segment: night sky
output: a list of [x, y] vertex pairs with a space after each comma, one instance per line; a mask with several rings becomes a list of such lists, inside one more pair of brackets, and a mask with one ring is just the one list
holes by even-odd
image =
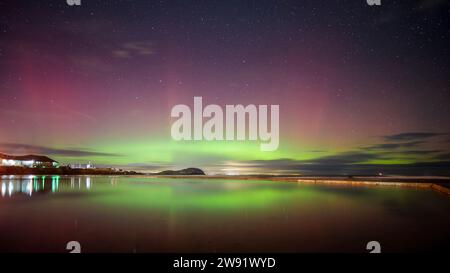
[[[201, 167], [211, 174], [282, 173], [323, 174], [378, 174], [435, 175], [450, 174], [450, 1], [440, 0], [394, 1], [382, 0], [382, 6], [368, 6], [365, 0], [289, 1], [242, 0], [212, 1], [169, 1], [81, 0], [81, 6], [68, 6], [65, 0], [41, 1], [0, 1], [0, 152], [19, 155], [32, 153], [48, 155], [63, 164], [91, 162], [97, 165], [149, 171], [172, 168]], [[193, 96], [203, 96], [203, 104], [280, 104], [280, 146], [276, 152], [260, 152], [259, 142], [176, 142], [170, 137], [171, 109], [176, 104], [193, 105]]]

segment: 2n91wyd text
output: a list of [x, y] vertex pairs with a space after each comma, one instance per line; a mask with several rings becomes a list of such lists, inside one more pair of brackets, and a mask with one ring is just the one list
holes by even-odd
[[207, 259], [199, 259], [185, 258], [181, 257], [174, 260], [173, 263], [173, 269], [194, 269], [204, 271], [209, 267], [218, 268], [218, 269], [222, 268], [226, 269], [237, 268], [275, 268], [276, 264], [276, 260], [273, 258], [243, 257], [245, 258], [236, 257], [224, 258], [216, 258], [212, 261]]

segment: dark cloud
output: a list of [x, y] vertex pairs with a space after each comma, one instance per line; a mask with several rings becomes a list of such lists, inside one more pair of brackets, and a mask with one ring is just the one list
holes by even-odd
[[384, 136], [385, 141], [395, 141], [393, 142], [400, 141], [416, 141], [428, 139], [433, 137], [445, 135], [445, 134], [440, 133], [424, 132], [407, 132], [409, 133], [404, 133], [392, 135]]
[[361, 152], [347, 152], [349, 153], [344, 153], [330, 156], [326, 156], [315, 159], [309, 160], [278, 159], [274, 160], [260, 160], [246, 161], [242, 163], [247, 167], [259, 167], [263, 165], [266, 167], [283, 167], [296, 168], [300, 166], [324, 166], [328, 167], [333, 165], [340, 166], [351, 164], [356, 164], [366, 162], [372, 160], [384, 158], [381, 155]]
[[398, 154], [411, 155], [425, 155], [443, 152], [439, 150], [412, 150], [398, 153], [379, 153], [353, 152], [343, 153], [331, 156], [326, 156], [310, 160], [296, 160], [284, 158], [280, 159], [272, 160], [235, 161], [232, 163], [227, 163], [225, 167], [243, 167], [253, 170], [263, 170], [269, 173], [292, 174], [315, 175], [376, 175], [380, 173], [388, 175], [450, 175], [450, 153], [444, 153], [434, 157], [435, 162], [423, 162], [403, 164], [383, 164], [367, 163], [373, 160], [388, 160], [398, 158]]
[[111, 168], [128, 170], [146, 173], [151, 172], [155, 172], [165, 170], [172, 168], [177, 168], [172, 164], [161, 162], [156, 162], [154, 163], [133, 163], [121, 165], [115, 164], [98, 164], [95, 166], [102, 168]]
[[402, 155], [426, 155], [438, 153], [442, 152], [442, 150], [410, 150], [406, 151], [402, 151], [395, 154]]
[[[315, 160], [316, 163], [308, 163], [308, 161], [302, 161], [283, 159], [276, 159], [278, 160], [255, 161], [248, 161], [236, 162], [236, 167], [243, 165], [250, 168], [267, 170], [268, 172], [282, 174], [295, 174], [324, 176], [343, 175], [377, 175], [378, 173], [382, 173], [386, 175], [414, 175], [418, 176], [427, 175], [450, 175], [450, 160], [431, 162], [423, 162], [407, 164], [369, 164], [365, 163], [345, 164], [340, 163], [330, 164], [321, 164], [321, 160]], [[446, 156], [448, 160], [450, 158], [450, 154]], [[228, 164], [227, 167], [234, 167]]]
[[404, 158], [410, 156], [428, 155], [445, 152], [445, 150], [435, 149], [432, 150], [424, 149], [426, 145], [432, 143], [431, 138], [447, 135], [442, 133], [420, 132], [409, 132], [393, 135], [383, 136], [383, 139], [387, 142], [374, 144], [360, 148], [361, 151], [370, 152], [385, 156], [386, 159]]
[[[235, 161], [235, 164], [226, 164], [227, 167], [243, 167], [253, 170], [263, 170], [272, 173], [315, 175], [375, 175], [379, 173], [390, 175], [450, 175], [450, 154], [447, 150], [433, 149], [410, 149], [413, 148], [421, 148], [421, 144], [429, 143], [423, 139], [431, 138], [436, 136], [445, 135], [436, 133], [406, 133], [385, 137], [391, 140], [402, 141], [411, 140], [407, 142], [391, 143], [382, 143], [362, 148], [356, 151], [341, 153], [334, 155], [321, 157], [309, 160], [295, 160], [287, 158], [272, 160]], [[370, 162], [378, 160], [384, 160], [388, 162], [395, 162], [395, 159], [404, 159], [409, 157], [422, 156], [426, 156], [429, 155], [432, 162], [421, 162], [402, 164], [378, 164]]]
[[448, 153], [442, 153], [438, 155], [437, 154], [434, 158], [435, 160], [450, 161], [450, 152], [446, 152]]
[[7, 154], [17, 155], [30, 154], [37, 154], [52, 155], [74, 157], [97, 156], [121, 156], [117, 154], [104, 153], [92, 151], [82, 150], [56, 149], [47, 147], [31, 145], [24, 144], [8, 143], [0, 143], [0, 151]]
[[374, 151], [374, 150], [378, 151], [379, 150], [393, 150], [401, 148], [408, 148], [420, 146], [422, 144], [427, 142], [423, 141], [410, 141], [412, 142], [400, 143], [387, 143], [375, 144], [371, 146], [365, 147], [362, 148], [362, 150]]
[[361, 152], [347, 152], [349, 153], [344, 153], [336, 155], [330, 156], [321, 157], [317, 159], [302, 162], [309, 164], [330, 165], [352, 164], [365, 162], [368, 161], [382, 158], [382, 156], [378, 154], [369, 153]]

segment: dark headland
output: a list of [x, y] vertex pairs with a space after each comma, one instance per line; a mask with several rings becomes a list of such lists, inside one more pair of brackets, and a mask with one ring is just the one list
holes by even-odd
[[163, 172], [156, 173], [156, 175], [205, 175], [204, 171], [198, 168], [188, 168], [184, 169], [175, 171], [171, 170], [161, 171]]

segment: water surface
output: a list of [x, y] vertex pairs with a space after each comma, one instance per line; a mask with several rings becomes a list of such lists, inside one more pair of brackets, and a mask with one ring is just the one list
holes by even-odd
[[3, 176], [0, 180], [1, 193], [0, 202], [0, 251], [25, 252], [66, 252], [65, 248], [68, 241], [80, 241], [83, 252], [365, 252], [367, 242], [374, 240], [381, 242], [383, 252], [416, 251], [437, 251], [447, 249], [450, 241], [450, 217], [450, 198], [431, 190], [389, 187], [359, 187], [306, 185], [290, 182], [206, 179], [181, 179], [138, 177], [115, 177]]

